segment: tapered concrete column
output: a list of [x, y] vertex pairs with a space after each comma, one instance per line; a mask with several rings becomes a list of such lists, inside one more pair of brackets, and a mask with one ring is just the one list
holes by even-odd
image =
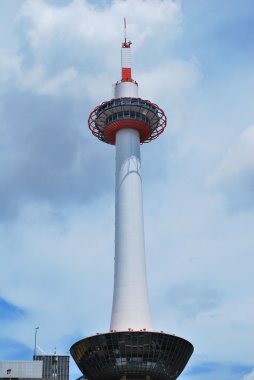
[[114, 291], [111, 322], [110, 329], [119, 331], [131, 328], [135, 330], [143, 329], [152, 330], [148, 297], [146, 275], [145, 255], [144, 232], [142, 190], [140, 153], [140, 140], [138, 131], [131, 129], [122, 129], [117, 132], [116, 137], [116, 195], [115, 218], [115, 260]]

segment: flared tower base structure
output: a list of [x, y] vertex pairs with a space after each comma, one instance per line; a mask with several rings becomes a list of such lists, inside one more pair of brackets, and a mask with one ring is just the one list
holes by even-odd
[[95, 335], [79, 341], [72, 346], [70, 351], [72, 356], [82, 373], [90, 380], [118, 380], [125, 379], [132, 380], [136, 379], [151, 380], [173, 380], [177, 378], [183, 370], [187, 363], [193, 351], [193, 347], [191, 343], [177, 336], [157, 332], [135, 331], [128, 331], [124, 332], [117, 332]]
[[143, 213], [140, 144], [150, 142], [158, 137], [164, 130], [166, 126], [167, 119], [162, 109], [156, 104], [138, 97], [138, 83], [132, 79], [130, 56], [130, 43], [125, 39], [122, 48], [122, 78], [115, 86], [115, 98], [102, 103], [91, 112], [88, 121], [89, 128], [95, 137], [104, 142], [116, 146], [116, 196], [115, 219], [115, 265], [113, 302], [110, 329], [109, 333], [95, 335], [78, 341], [71, 347], [70, 352], [80, 370], [88, 380], [119, 380], [123, 379], [132, 380], [142, 379], [147, 380], [174, 380], [180, 375], [187, 363], [193, 351], [193, 347], [191, 343], [182, 338], [162, 332], [153, 332], [149, 306], [146, 275]]

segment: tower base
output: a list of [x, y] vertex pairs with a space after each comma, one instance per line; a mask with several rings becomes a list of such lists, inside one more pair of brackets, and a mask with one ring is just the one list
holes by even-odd
[[95, 335], [81, 340], [77, 342], [70, 348], [70, 352], [78, 367], [88, 380], [173, 380], [177, 378], [183, 370], [193, 352], [193, 347], [191, 343], [184, 339], [176, 336], [163, 333], [142, 331], [129, 331], [127, 332], [115, 332]]

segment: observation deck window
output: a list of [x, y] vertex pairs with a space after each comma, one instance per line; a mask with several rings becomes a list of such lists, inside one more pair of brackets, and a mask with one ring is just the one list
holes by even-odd
[[117, 112], [110, 116], [106, 118], [105, 123], [106, 126], [110, 124], [111, 122], [119, 120], [124, 120], [122, 119], [129, 120], [140, 120], [144, 122], [149, 126], [150, 126], [150, 121], [148, 117], [147, 117], [143, 114], [139, 112], [131, 111], [126, 111], [122, 112]]

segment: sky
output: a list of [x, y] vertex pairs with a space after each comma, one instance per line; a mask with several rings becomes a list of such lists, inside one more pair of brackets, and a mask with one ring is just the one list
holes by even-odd
[[[96, 140], [88, 130], [87, 121], [90, 112], [101, 102], [113, 98], [112, 84], [120, 79], [120, 49], [123, 38], [123, 18], [127, 17], [127, 37], [132, 41], [133, 77], [139, 84], [140, 97], [156, 102], [165, 112], [169, 121], [166, 130], [156, 141], [141, 146], [148, 283], [154, 330], [176, 334], [192, 342], [195, 351], [182, 375], [181, 380], [254, 380], [253, 243], [254, 202], [253, 193], [254, 180], [253, 41], [254, 8], [252, 0], [117, 0], [113, 1], [63, 0], [0, 0], [0, 223], [0, 359], [32, 359], [35, 327], [39, 327], [37, 339], [39, 352], [66, 354], [73, 342], [98, 332], [107, 332], [109, 328], [113, 287], [114, 227], [114, 147]], [[71, 380], [81, 373], [71, 361]]]

